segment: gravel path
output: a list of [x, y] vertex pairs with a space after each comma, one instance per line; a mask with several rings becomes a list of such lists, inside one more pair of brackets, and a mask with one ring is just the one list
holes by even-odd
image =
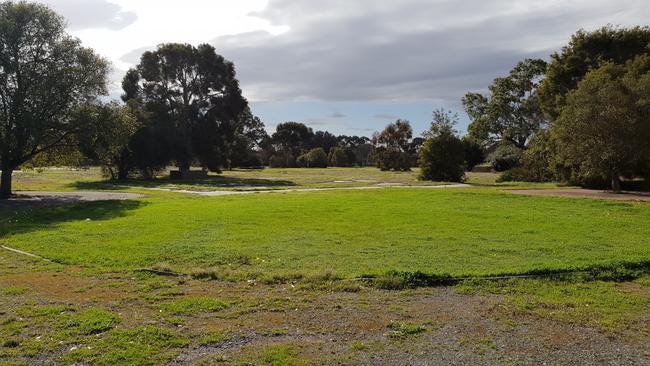
[[144, 195], [140, 194], [120, 192], [62, 192], [40, 191], [15, 191], [15, 196], [7, 200], [0, 200], [0, 210], [5, 209], [12, 210], [22, 208], [29, 208], [53, 206], [70, 203], [98, 201], [126, 200], [144, 197]]
[[627, 192], [627, 191], [619, 193], [598, 190], [580, 189], [532, 189], [530, 190], [507, 190], [506, 192], [519, 195], [540, 196], [568, 197], [581, 198], [607, 199], [637, 201], [650, 201], [650, 193], [646, 192]]
[[332, 191], [341, 190], [359, 190], [382, 189], [392, 188], [411, 189], [432, 189], [455, 188], [460, 188], [471, 187], [471, 185], [465, 184], [450, 184], [448, 185], [418, 186], [404, 186], [384, 185], [353, 187], [327, 188], [313, 188], [291, 189], [263, 190], [246, 190], [242, 191], [232, 190], [196, 191], [190, 190], [179, 190], [168, 188], [147, 188], [151, 190], [159, 190], [180, 193], [192, 194], [204, 196], [217, 196], [238, 195], [260, 193], [275, 193], [298, 192]]

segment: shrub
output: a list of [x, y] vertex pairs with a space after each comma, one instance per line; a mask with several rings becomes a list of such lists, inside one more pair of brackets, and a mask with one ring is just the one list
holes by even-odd
[[354, 152], [350, 148], [344, 147], [334, 147], [330, 152], [328, 158], [329, 166], [342, 167], [347, 167], [354, 166], [356, 161], [356, 156]]
[[464, 179], [465, 163], [465, 157], [464, 144], [459, 138], [452, 134], [445, 133], [427, 140], [420, 152], [421, 179], [436, 181], [445, 181], [460, 182]]
[[489, 155], [488, 160], [492, 165], [494, 169], [498, 172], [503, 172], [511, 169], [519, 165], [522, 155], [522, 150], [510, 144], [504, 144], [498, 146], [494, 152]]
[[316, 148], [311, 150], [307, 153], [300, 156], [297, 160], [297, 164], [299, 167], [312, 168], [326, 168], [327, 166], [328, 157], [323, 148]]

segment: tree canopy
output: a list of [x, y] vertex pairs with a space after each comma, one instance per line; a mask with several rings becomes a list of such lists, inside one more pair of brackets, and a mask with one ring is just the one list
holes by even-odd
[[557, 139], [558, 157], [563, 165], [571, 169], [571, 174], [581, 176], [599, 176], [610, 179], [614, 190], [620, 190], [620, 176], [632, 177], [648, 173], [650, 165], [650, 56], [644, 55], [629, 61], [625, 64], [604, 63], [601, 67], [589, 72], [576, 88], [568, 94], [565, 107], [551, 130], [553, 135]]
[[508, 76], [495, 79], [489, 88], [490, 94], [486, 96], [478, 93], [469, 93], [465, 95], [462, 101], [466, 111], [472, 121], [469, 127], [469, 133], [475, 140], [484, 142], [487, 146], [497, 143], [509, 143], [521, 149], [525, 148], [530, 138], [545, 122], [539, 104], [537, 94], [537, 87], [546, 70], [546, 64], [543, 60], [535, 59], [528, 59], [521, 62], [511, 70]]
[[198, 160], [203, 167], [217, 172], [226, 162], [242, 121], [241, 114], [246, 110], [247, 102], [241, 93], [233, 64], [217, 54], [211, 45], [203, 44], [197, 47], [187, 44], [162, 44], [154, 51], [144, 53], [137, 68], [128, 72], [123, 81], [124, 100], [138, 100], [151, 115], [153, 122], [173, 129], [175, 138], [170, 148], [173, 160], [178, 164], [182, 176], [188, 172], [193, 161]]
[[84, 129], [83, 125], [73, 124], [69, 116], [80, 105], [106, 93], [106, 81], [109, 69], [108, 62], [97, 55], [90, 49], [82, 47], [79, 40], [68, 35], [65, 31], [65, 21], [46, 6], [36, 3], [7, 1], [0, 4], [0, 167], [2, 174], [0, 181], [0, 199], [11, 196], [11, 177], [14, 169], [41, 153], [70, 142], [70, 138], [77, 132]]
[[572, 36], [567, 46], [563, 47], [560, 52], [552, 54], [550, 63], [544, 80], [539, 87], [539, 94], [542, 110], [553, 120], [559, 117], [565, 104], [566, 98], [570, 91], [576, 88], [579, 82], [584, 78], [587, 73], [605, 63], [610, 62], [617, 64], [623, 64], [638, 55], [650, 53], [650, 27], [619, 28], [610, 25], [591, 32], [580, 30]]

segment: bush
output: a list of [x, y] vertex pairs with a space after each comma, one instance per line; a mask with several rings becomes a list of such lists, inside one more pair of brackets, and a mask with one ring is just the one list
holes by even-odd
[[328, 158], [323, 148], [316, 148], [311, 150], [307, 153], [302, 155], [298, 158], [296, 162], [299, 167], [312, 168], [325, 168], [328, 166], [327, 162]]
[[466, 137], [462, 139], [465, 159], [465, 167], [467, 171], [472, 171], [476, 165], [482, 164], [485, 160], [485, 150], [479, 143], [472, 139]]
[[347, 167], [354, 166], [356, 161], [356, 156], [354, 152], [350, 148], [344, 147], [336, 147], [331, 149], [328, 159], [329, 163], [329, 166], [342, 167]]
[[396, 149], [388, 148], [378, 148], [373, 157], [374, 162], [379, 169], [383, 171], [409, 171], [411, 168], [411, 158], [409, 154], [405, 152], [400, 151]]
[[465, 166], [465, 154], [463, 142], [457, 137], [452, 134], [445, 133], [427, 140], [420, 152], [421, 180], [461, 182], [464, 178]]
[[488, 160], [492, 165], [494, 169], [498, 172], [503, 172], [511, 169], [519, 165], [522, 157], [522, 150], [512, 145], [508, 144], [504, 144], [498, 146], [494, 152], [489, 155]]

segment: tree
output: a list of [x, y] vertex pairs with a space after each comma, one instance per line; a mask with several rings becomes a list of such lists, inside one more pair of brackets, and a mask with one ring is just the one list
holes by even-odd
[[260, 153], [263, 148], [264, 141], [269, 137], [260, 118], [254, 115], [248, 106], [240, 115], [235, 134], [234, 141], [229, 146], [228, 153], [227, 166], [229, 169], [233, 166], [258, 166], [262, 165]]
[[473, 170], [476, 165], [482, 164], [485, 160], [485, 150], [481, 144], [477, 142], [473, 139], [467, 136], [462, 138], [465, 159], [465, 163], [467, 171]]
[[137, 68], [127, 73], [123, 82], [125, 98], [141, 100], [143, 108], [152, 114], [152, 122], [172, 125], [174, 139], [171, 148], [173, 160], [177, 163], [182, 177], [186, 176], [194, 160], [198, 160], [203, 167], [213, 171], [219, 171], [229, 157], [229, 149], [234, 140], [241, 123], [240, 117], [248, 105], [241, 93], [233, 64], [217, 54], [211, 45], [203, 44], [197, 47], [187, 44], [163, 44], [158, 47], [156, 51], [144, 53]]
[[291, 167], [296, 159], [310, 148], [312, 139], [314, 135], [312, 129], [301, 123], [295, 122], [286, 122], [277, 125], [276, 132], [272, 135], [272, 139], [277, 158], [282, 161], [283, 167]]
[[109, 71], [108, 62], [98, 56], [90, 49], [82, 47], [80, 41], [65, 33], [65, 20], [45, 6], [37, 3], [7, 1], [0, 4], [0, 168], [2, 172], [0, 180], [0, 198], [10, 198], [12, 190], [11, 185], [13, 171], [37, 155], [62, 145], [71, 143], [71, 137], [85, 127], [70, 123], [69, 115], [78, 106], [106, 92], [106, 79]]
[[603, 63], [611, 62], [617, 64], [623, 64], [637, 56], [650, 53], [650, 27], [619, 28], [609, 25], [592, 32], [581, 30], [572, 36], [570, 42], [558, 53], [551, 54], [551, 61], [547, 69], [546, 77], [539, 87], [538, 92], [542, 110], [553, 120], [559, 117], [565, 104], [568, 93], [575, 88], [588, 72], [599, 67]]
[[327, 131], [316, 131], [313, 136], [311, 140], [311, 147], [313, 148], [322, 147], [327, 154], [329, 154], [331, 149], [337, 146], [339, 143], [338, 137], [334, 135]]
[[319, 147], [311, 150], [305, 154], [301, 155], [297, 160], [298, 166], [308, 168], [327, 168], [328, 160], [327, 154], [325, 153], [324, 149]]
[[568, 94], [565, 105], [560, 116], [551, 128], [552, 135], [557, 141], [557, 155], [562, 164], [572, 168], [573, 179], [594, 176], [599, 176], [610, 180], [612, 189], [616, 191], [620, 190], [621, 176], [634, 177], [648, 170], [650, 166], [650, 92], [650, 55], [639, 56], [623, 65], [611, 63], [605, 63], [600, 67], [588, 73], [575, 89]]
[[450, 181], [459, 182], [463, 180], [465, 163], [464, 146], [462, 140], [457, 136], [458, 132], [453, 128], [457, 121], [457, 115], [453, 114], [449, 111], [440, 109], [433, 112], [433, 120], [429, 130], [423, 134], [427, 138], [420, 152], [420, 157], [421, 179], [436, 181]]
[[354, 166], [356, 161], [356, 157], [353, 151], [348, 147], [335, 147], [331, 149], [328, 158], [329, 166], [340, 167], [349, 167]]
[[521, 150], [525, 148], [531, 136], [545, 124], [545, 120], [541, 111], [537, 95], [537, 87], [546, 69], [546, 64], [543, 60], [535, 59], [526, 59], [511, 70], [508, 76], [495, 79], [489, 89], [491, 95], [487, 96], [476, 93], [467, 93], [462, 100], [466, 111], [472, 120], [468, 129], [471, 137], [488, 145], [504, 141], [512, 144]]
[[373, 144], [376, 148], [376, 154], [375, 159], [380, 170], [387, 170], [408, 171], [411, 167], [411, 160], [408, 154], [413, 133], [410, 122], [399, 118], [395, 123], [390, 124], [380, 133], [375, 133], [372, 140]]
[[72, 114], [72, 120], [79, 124], [88, 125], [88, 129], [78, 134], [79, 148], [84, 155], [97, 163], [101, 164], [108, 173], [111, 179], [127, 179], [133, 167], [132, 154], [129, 146], [131, 139], [140, 127], [139, 122], [128, 107], [122, 106], [114, 102], [109, 104], [93, 104], [83, 105]]

